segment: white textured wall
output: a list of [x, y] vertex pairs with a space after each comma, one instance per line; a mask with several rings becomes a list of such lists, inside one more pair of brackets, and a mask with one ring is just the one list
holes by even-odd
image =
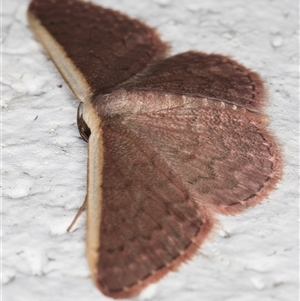
[[[270, 101], [266, 109], [270, 119], [270, 128], [276, 135], [282, 147], [285, 163], [284, 176], [277, 188], [262, 204], [238, 216], [230, 217], [220, 216], [220, 226], [203, 246], [197, 256], [187, 264], [181, 267], [179, 272], [170, 274], [138, 298], [142, 300], [215, 301], [291, 301], [298, 300], [298, 179], [298, 103], [298, 1], [294, 0], [173, 0], [124, 0], [97, 0], [100, 4], [120, 10], [144, 21], [159, 30], [163, 39], [172, 43], [172, 54], [192, 49], [229, 55], [261, 74], [269, 89]], [[66, 234], [66, 230], [84, 199], [86, 179], [86, 154], [87, 146], [79, 137], [76, 125], [76, 112], [78, 102], [30, 32], [25, 16], [28, 1], [4, 0], [3, 5], [2, 91], [3, 101], [3, 264], [3, 301], [99, 301], [108, 299], [96, 290], [90, 279], [85, 257], [85, 218], [84, 213], [76, 225], [76, 231]]]

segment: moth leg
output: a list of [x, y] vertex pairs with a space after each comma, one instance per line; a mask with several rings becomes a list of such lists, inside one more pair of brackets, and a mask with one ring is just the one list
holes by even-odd
[[91, 133], [91, 131], [87, 124], [86, 123], [83, 118], [82, 111], [83, 102], [80, 102], [79, 107], [78, 105], [77, 116], [77, 124], [79, 132], [82, 138], [85, 142], [88, 142], [89, 137]]
[[79, 217], [85, 209], [86, 207], [87, 201], [87, 197], [85, 197], [85, 200], [82, 205], [79, 209], [77, 213], [69, 227], [67, 228], [67, 232], [70, 232], [71, 229]]

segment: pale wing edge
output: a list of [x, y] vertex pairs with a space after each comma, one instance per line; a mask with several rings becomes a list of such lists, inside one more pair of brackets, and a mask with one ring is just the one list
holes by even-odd
[[28, 18], [29, 24], [36, 37], [40, 42], [43, 46], [54, 63], [64, 79], [66, 81], [73, 92], [81, 101], [86, 103], [90, 98], [92, 94], [92, 90], [83, 75], [68, 56], [64, 49], [49, 32], [41, 23], [41, 21], [32, 13], [29, 10], [27, 14]]

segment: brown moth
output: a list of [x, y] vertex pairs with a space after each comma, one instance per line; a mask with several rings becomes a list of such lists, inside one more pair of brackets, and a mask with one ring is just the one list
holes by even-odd
[[267, 130], [261, 108], [265, 98], [263, 83], [258, 75], [230, 58], [220, 55], [213, 55], [192, 51], [166, 58], [167, 47], [153, 29], [118, 12], [78, 0], [33, 0], [28, 9], [28, 20], [33, 31], [74, 93], [82, 103], [82, 121], [79, 113], [79, 127], [82, 135], [88, 142], [87, 224], [86, 250], [92, 277], [97, 286], [105, 295], [115, 298], [122, 298], [135, 296], [148, 285], [158, 280], [194, 255], [214, 225], [215, 213], [235, 214], [260, 202], [274, 187], [281, 175], [281, 157], [274, 139]]

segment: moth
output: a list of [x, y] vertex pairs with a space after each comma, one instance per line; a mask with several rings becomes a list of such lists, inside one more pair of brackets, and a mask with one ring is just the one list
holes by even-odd
[[86, 252], [92, 278], [102, 293], [113, 298], [122, 298], [135, 296], [151, 283], [155, 282], [193, 256], [214, 226], [216, 214], [236, 214], [260, 202], [275, 186], [281, 175], [282, 161], [275, 140], [266, 128], [266, 118], [261, 109], [266, 97], [261, 77], [229, 57], [192, 51], [168, 57], [166, 44], [162, 42], [155, 30], [116, 11], [77, 0], [33, 0], [29, 6], [28, 17], [30, 26], [61, 74], [81, 103], [78, 124], [82, 137], [88, 141], [88, 174], [86, 204], [87, 216]]

